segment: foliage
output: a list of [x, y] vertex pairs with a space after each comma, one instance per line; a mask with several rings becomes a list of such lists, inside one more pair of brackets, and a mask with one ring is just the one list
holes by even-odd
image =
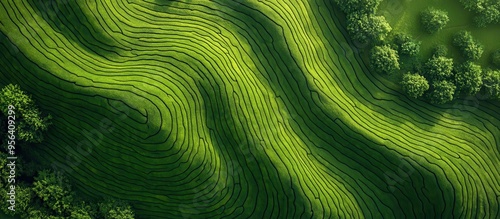
[[471, 62], [467, 62], [458, 67], [455, 76], [455, 85], [457, 86], [457, 90], [463, 94], [468, 95], [474, 95], [481, 90], [482, 82], [482, 70], [480, 66], [475, 64]]
[[496, 50], [496, 51], [492, 53], [491, 60], [492, 64], [496, 65], [495, 66], [500, 68], [500, 50]]
[[0, 92], [0, 110], [4, 115], [8, 115], [8, 107], [11, 103], [15, 108], [16, 116], [16, 120], [18, 121], [16, 129], [17, 129], [17, 133], [16, 137], [20, 140], [27, 142], [41, 142], [43, 139], [42, 132], [47, 130], [51, 116], [43, 117], [32, 98], [24, 91], [17, 85], [9, 84], [3, 88]]
[[384, 16], [377, 16], [373, 14], [356, 13], [348, 14], [348, 21], [347, 30], [351, 35], [353, 39], [358, 41], [361, 43], [366, 43], [373, 42], [371, 43], [381, 42], [384, 40], [392, 29], [388, 22], [386, 20]]
[[416, 56], [420, 51], [420, 42], [409, 41], [411, 42], [406, 42], [401, 45], [400, 49], [400, 53], [404, 55], [412, 56]]
[[[38, 171], [38, 176], [31, 178], [25, 171], [26, 168], [20, 168], [26, 165], [22, 157], [18, 157], [16, 169], [16, 199], [16, 212], [8, 210], [9, 202], [2, 202], [1, 209], [5, 214], [19, 216], [23, 218], [57, 219], [61, 218], [85, 219], [90, 218], [105, 218], [105, 215], [98, 214], [98, 205], [87, 204], [84, 202], [76, 202], [68, 180], [59, 173], [49, 170]], [[134, 213], [129, 205], [123, 202], [116, 202], [119, 203], [108, 209], [107, 218], [133, 218]], [[6, 193], [7, 177], [0, 178], [0, 196], [3, 200], [7, 200]], [[0, 165], [4, 166], [8, 163], [7, 156], [0, 147]], [[4, 176], [8, 176], [7, 168], [2, 168], [0, 171]], [[110, 198], [110, 204], [115, 202]]]
[[491, 1], [493, 0], [488, 1], [482, 0], [459, 0], [464, 5], [466, 9], [468, 9], [476, 14], [475, 20], [476, 26], [483, 27], [490, 24], [500, 23], [500, 1]]
[[466, 31], [463, 31], [456, 33], [453, 39], [453, 44], [459, 48], [463, 55], [467, 60], [478, 60], [482, 55], [484, 50], [482, 45], [473, 38], [470, 32]]
[[443, 80], [439, 80], [441, 81], [436, 81], [432, 83], [432, 90], [429, 95], [429, 96], [431, 103], [439, 104], [443, 104], [449, 102], [453, 100], [456, 87], [453, 83]]
[[500, 97], [500, 71], [496, 70], [486, 70], [485, 72], [484, 70], [483, 81], [483, 87], [486, 94], [490, 96], [491, 99], [499, 99]]
[[84, 202], [83, 202], [78, 205], [73, 207], [71, 210], [70, 217], [68, 218], [73, 219], [91, 219], [95, 217], [94, 215], [96, 215], [95, 209], [92, 209], [92, 207]]
[[397, 34], [394, 41], [398, 48], [398, 50], [399, 54], [409, 56], [416, 56], [420, 51], [420, 42], [414, 40], [410, 37], [404, 34]]
[[29, 208], [34, 197], [34, 195], [31, 187], [24, 185], [21, 184], [21, 185], [16, 186], [16, 211], [22, 212], [26, 212]]
[[409, 73], [403, 75], [403, 78], [401, 84], [403, 89], [407, 95], [413, 98], [417, 98], [423, 95], [429, 88], [429, 84], [426, 78], [423, 76], [416, 73], [415, 74]]
[[399, 62], [399, 57], [397, 51], [393, 49], [390, 46], [386, 45], [382, 45], [384, 46], [375, 46], [372, 50], [370, 59], [372, 67], [377, 71], [381, 73], [384, 73], [389, 74], [395, 71], [400, 69]]
[[448, 54], [448, 48], [447, 50], [446, 46], [442, 45], [438, 45], [434, 47], [432, 53], [433, 56], [447, 56]]
[[[3, 176], [7, 176], [9, 175], [9, 171], [6, 167], [5, 169], [7, 162], [8, 164], [7, 156], [8, 158], [7, 154], [0, 151], [0, 163], [1, 167], [5, 167], [0, 169], [0, 174]], [[0, 187], [3, 187], [7, 182], [7, 177], [0, 177]]]
[[425, 30], [429, 33], [434, 33], [444, 28], [449, 21], [448, 14], [446, 11], [440, 10], [433, 8], [429, 8], [427, 9], [421, 13], [421, 22]]
[[33, 207], [29, 208], [28, 212], [26, 212], [25, 217], [31, 219], [63, 219], [64, 217], [52, 215], [51, 214], [48, 210], [42, 207], [41, 207], [35, 206], [37, 207]]
[[355, 13], [359, 13], [374, 14], [377, 8], [381, 1], [382, 0], [336, 0], [336, 2], [340, 7], [343, 12], [347, 14]]
[[47, 170], [39, 171], [39, 175], [35, 178], [33, 190], [38, 197], [42, 200], [47, 207], [55, 212], [60, 215], [64, 215], [69, 212], [73, 198], [69, 184], [68, 180], [59, 174], [55, 172]]
[[441, 56], [433, 56], [427, 61], [425, 65], [425, 69], [426, 73], [425, 76], [431, 80], [435, 81], [440, 80], [445, 80], [450, 78], [452, 74], [453, 66], [453, 60], [454, 59]]
[[99, 208], [100, 214], [104, 216], [105, 219], [132, 219], [134, 218], [134, 214], [130, 206], [127, 204], [123, 202], [115, 200], [107, 200], [104, 202], [99, 204]]

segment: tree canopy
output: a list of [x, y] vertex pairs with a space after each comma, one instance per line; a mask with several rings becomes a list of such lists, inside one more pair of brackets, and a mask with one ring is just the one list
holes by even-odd
[[384, 40], [392, 29], [389, 24], [383, 16], [377, 16], [373, 14], [357, 13], [353, 13], [348, 15], [348, 21], [347, 30], [351, 35], [353, 39], [358, 41], [362, 43], [370, 43], [380, 42]]
[[425, 30], [429, 33], [434, 33], [444, 28], [449, 21], [448, 13], [446, 11], [440, 10], [433, 8], [427, 8], [426, 10], [421, 13], [421, 22]]
[[466, 62], [457, 68], [455, 75], [455, 85], [457, 86], [457, 90], [462, 94], [467, 95], [474, 95], [479, 92], [482, 86], [482, 70], [480, 66], [471, 62]]
[[[134, 214], [130, 205], [120, 201], [120, 205], [114, 205], [105, 212], [100, 209], [98, 204], [89, 204], [83, 201], [71, 188], [69, 180], [63, 174], [50, 170], [45, 170], [32, 160], [28, 161], [22, 156], [18, 156], [16, 163], [16, 180], [15, 184], [16, 188], [16, 211], [12, 211], [7, 208], [11, 205], [6, 201], [1, 202], [0, 209], [5, 213], [9, 215], [18, 216], [22, 218], [47, 219], [71, 218], [76, 219], [103, 218], [134, 218]], [[15, 106], [16, 120], [18, 126], [17, 135], [21, 132], [28, 133], [24, 135], [23, 139], [26, 143], [42, 141], [41, 132], [47, 129], [49, 116], [43, 117], [41, 112], [36, 106], [32, 98], [26, 92], [21, 90], [19, 86], [10, 84], [1, 89], [0, 94], [0, 120], [5, 121], [5, 116], [9, 114], [7, 110], [9, 105]], [[7, 176], [0, 178], [0, 197], [4, 200], [8, 200], [6, 187], [11, 183], [7, 181]], [[5, 166], [8, 162], [6, 153], [7, 147], [0, 147], [0, 166]], [[0, 169], [1, 175], [8, 176], [7, 167]], [[18, 130], [21, 122], [25, 124], [24, 129]], [[113, 199], [109, 198], [109, 200], [116, 201]]]
[[475, 61], [473, 60], [478, 60], [482, 55], [484, 50], [482, 45], [477, 41], [475, 40], [470, 32], [466, 31], [461, 31], [456, 34], [455, 35], [453, 39], [453, 44], [457, 47], [458, 47], [464, 57], [468, 60]]
[[459, 0], [465, 7], [467, 9], [475, 13], [476, 15], [474, 19], [477, 26], [482, 27], [491, 24], [500, 23], [500, 1], [495, 1], [489, 0], [491, 1], [479, 0]]
[[439, 80], [441, 81], [436, 81], [432, 83], [432, 90], [429, 95], [429, 96], [431, 103], [439, 104], [443, 104], [449, 102], [453, 100], [456, 87], [454, 84], [448, 81], [444, 80]]
[[370, 59], [372, 67], [377, 71], [381, 73], [384, 73], [389, 74], [395, 71], [400, 69], [399, 61], [399, 57], [397, 51], [393, 49], [389, 46], [388, 45], [384, 45], [382, 46], [375, 46], [372, 50]]
[[129, 205], [123, 202], [114, 200], [107, 200], [102, 203], [99, 204], [99, 210], [101, 214], [102, 215], [103, 215], [105, 219], [132, 219], [134, 218], [134, 214]]
[[440, 45], [435, 46], [432, 51], [432, 56], [437, 56], [435, 57], [443, 56], [447, 56], [448, 54], [448, 50], [445, 45], [440, 44]]
[[41, 199], [47, 207], [58, 214], [63, 215], [69, 212], [73, 198], [67, 179], [51, 171], [45, 170], [38, 173], [39, 174], [35, 179], [33, 190], [37, 197]]
[[371, 14], [375, 13], [376, 10], [381, 1], [382, 0], [335, 0], [338, 4], [343, 12], [347, 14], [354, 13], [360, 13]]
[[47, 129], [50, 124], [51, 115], [44, 117], [31, 97], [17, 85], [9, 84], [1, 89], [0, 94], [0, 111], [4, 116], [8, 115], [8, 106], [12, 104], [15, 108], [14, 112], [16, 113], [16, 121], [20, 121], [17, 124], [17, 139], [27, 142], [41, 142], [43, 138], [42, 132], [47, 130]]
[[423, 76], [416, 73], [407, 73], [403, 75], [403, 78], [401, 84], [403, 89], [407, 95], [413, 98], [417, 98], [423, 95], [429, 88], [429, 84], [426, 78]]
[[489, 69], [484, 72], [483, 79], [483, 85], [485, 93], [490, 96], [490, 99], [499, 99], [500, 97], [500, 71], [498, 70], [493, 70]]
[[407, 35], [403, 34], [397, 34], [394, 41], [397, 47], [398, 47], [398, 51], [400, 55], [412, 56], [416, 56], [420, 51], [420, 45], [421, 43], [412, 39], [412, 38]]
[[426, 62], [425, 67], [426, 74], [424, 75], [428, 78], [432, 80], [445, 80], [450, 78], [452, 74], [453, 66], [453, 59], [442, 56], [433, 56]]

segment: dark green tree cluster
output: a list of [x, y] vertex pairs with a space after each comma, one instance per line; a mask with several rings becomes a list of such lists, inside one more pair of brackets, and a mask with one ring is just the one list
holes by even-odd
[[371, 64], [373, 69], [381, 73], [390, 74], [400, 69], [399, 61], [399, 57], [397, 51], [387, 45], [382, 45], [384, 46], [376, 46], [372, 49], [371, 56], [370, 61], [371, 59]]
[[425, 64], [425, 76], [431, 80], [435, 81], [442, 80], [447, 80], [451, 78], [453, 69], [453, 59], [442, 56], [432, 56]]
[[445, 80], [440, 80], [432, 82], [432, 87], [431, 91], [428, 96], [431, 102], [432, 103], [439, 104], [443, 104], [453, 100], [456, 87], [453, 83]]
[[432, 51], [432, 56], [438, 56], [436, 57], [443, 56], [447, 56], [448, 54], [448, 50], [446, 46], [442, 45], [437, 45]]
[[467, 9], [475, 13], [476, 15], [474, 19], [477, 26], [482, 27], [491, 24], [500, 23], [500, 1], [494, 0], [459, 0], [465, 7]]
[[126, 203], [118, 200], [110, 199], [105, 200], [107, 201], [98, 204], [98, 209], [100, 214], [106, 219], [133, 219], [134, 215], [133, 211], [130, 206]]
[[[379, 73], [389, 75], [396, 73], [403, 73], [400, 83], [403, 91], [409, 96], [413, 98], [423, 97], [432, 103], [443, 104], [451, 101], [457, 97], [471, 96], [481, 92], [488, 94], [492, 98], [499, 99], [500, 89], [500, 78], [499, 71], [493, 70], [484, 70], [473, 62], [480, 59], [484, 51], [483, 46], [473, 38], [470, 32], [464, 31], [457, 33], [453, 38], [453, 45], [461, 52], [464, 63], [455, 64], [454, 60], [448, 56], [447, 46], [439, 45], [434, 49], [430, 58], [423, 62], [420, 56], [420, 42], [407, 35], [399, 33], [391, 33], [392, 29], [383, 16], [377, 15], [377, 10], [380, 0], [335, 0], [343, 12], [347, 13], [347, 28], [353, 40], [363, 43], [369, 43], [370, 49], [369, 59], [372, 70]], [[443, 29], [449, 22], [448, 12], [434, 8], [428, 8], [420, 14], [421, 24], [428, 33], [434, 33]], [[500, 68], [500, 50], [492, 54], [491, 60], [492, 64]], [[476, 5], [484, 0], [472, 0]]]
[[[34, 183], [30, 184], [27, 181], [16, 184], [16, 211], [12, 211], [8, 209], [9, 203], [2, 202], [1, 208], [3, 212], [9, 215], [32, 219], [37, 218], [43, 219], [47, 218], [60, 219], [66, 218], [79, 219], [91, 219], [95, 218], [116, 219], [134, 219], [134, 213], [131, 208], [127, 203], [110, 199], [97, 204], [91, 204], [82, 200], [77, 198], [76, 194], [72, 191], [69, 180], [59, 173], [49, 170], [38, 171], [38, 175], [32, 179]], [[2, 186], [0, 195], [4, 196], [7, 192], [5, 186]], [[5, 201], [8, 197], [2, 197]]]
[[453, 38], [453, 45], [457, 47], [461, 52], [463, 57], [467, 60], [470, 61], [474, 61], [479, 60], [482, 55], [484, 50], [482, 45], [476, 40], [475, 40], [470, 32], [466, 31], [461, 31], [456, 34]]
[[422, 44], [418, 41], [413, 40], [410, 36], [403, 34], [397, 34], [394, 39], [394, 42], [398, 49], [398, 53], [403, 56], [407, 56], [412, 57], [417, 56], [420, 52], [420, 44]]
[[377, 8], [381, 1], [382, 0], [336, 0], [337, 3], [340, 7], [343, 12], [347, 14], [357, 13], [360, 14], [373, 14], [376, 12]]
[[[429, 92], [427, 96], [431, 102], [431, 103], [442, 104], [453, 100], [456, 88], [456, 87], [451, 81], [453, 73], [453, 59], [443, 56], [434, 55], [426, 62], [424, 67], [425, 75], [429, 80], [431, 85]], [[436, 54], [443, 53], [442, 51]]]
[[482, 76], [482, 68], [478, 65], [471, 62], [466, 62], [461, 65], [456, 69], [455, 78], [455, 84], [459, 93], [463, 95], [469, 96], [474, 95], [479, 92], [481, 88], [483, 83]]
[[427, 9], [421, 13], [421, 22], [425, 30], [429, 33], [434, 33], [444, 28], [449, 21], [448, 13], [445, 11], [433, 8], [429, 8]]
[[348, 14], [348, 22], [347, 29], [351, 35], [353, 39], [358, 41], [362, 43], [379, 42], [383, 41], [387, 36], [392, 29], [383, 16], [377, 16], [373, 14], [356, 13]]
[[498, 70], [493, 70], [489, 69], [485, 71], [484, 70], [483, 79], [483, 83], [484, 91], [490, 98], [491, 99], [500, 99], [500, 71]]
[[403, 75], [403, 78], [401, 84], [404, 92], [409, 96], [413, 98], [418, 98], [422, 96], [429, 88], [429, 84], [426, 78], [423, 76], [417, 73], [407, 73]]
[[51, 115], [44, 116], [40, 111], [30, 96], [17, 85], [9, 84], [1, 89], [0, 94], [0, 113], [4, 115], [0, 115], [4, 121], [7, 114], [8, 116], [8, 106], [12, 104], [15, 108], [16, 118], [17, 139], [26, 142], [32, 143], [41, 142], [43, 138], [42, 132], [46, 130], [50, 124], [49, 120], [51, 119]]
[[[83, 219], [101, 218], [110, 219], [129, 219], [134, 218], [134, 214], [130, 206], [126, 203], [113, 200], [109, 200], [98, 204], [89, 204], [80, 199], [72, 190], [69, 182], [66, 177], [56, 172], [49, 170], [41, 170], [39, 166], [32, 161], [28, 162], [20, 154], [16, 161], [15, 182], [11, 182], [8, 177], [0, 177], [0, 197], [3, 200], [8, 200], [7, 193], [11, 191], [10, 186], [15, 185], [15, 212], [8, 209], [10, 203], [6, 201], [1, 202], [0, 207], [4, 213], [22, 218], [37, 219], [60, 219], [64, 218]], [[35, 142], [39, 142], [42, 140], [43, 132], [47, 130], [49, 117], [43, 117], [42, 114], [35, 105], [30, 95], [20, 89], [19, 85], [8, 85], [0, 90], [0, 107], [2, 107], [0, 115], [2, 126], [0, 135], [3, 136], [7, 134], [5, 127], [6, 120], [4, 117], [9, 114], [6, 110], [11, 103], [16, 109], [16, 121], [20, 120], [18, 127], [23, 127], [17, 131], [16, 136], [21, 136], [20, 133], [25, 133], [23, 138], [19, 137], [27, 147], [16, 147], [17, 152], [26, 151], [30, 143]], [[5, 167], [8, 162], [7, 157], [7, 147], [2, 137], [0, 141], [4, 144], [0, 148], [0, 166]], [[0, 172], [2, 176], [9, 176], [8, 168], [1, 168]], [[23, 122], [23, 126], [19, 125]], [[18, 146], [17, 142], [14, 146]]]
[[363, 44], [370, 43], [375, 43], [384, 40], [392, 29], [386, 20], [384, 16], [376, 15], [377, 8], [381, 1], [382, 0], [334, 0], [339, 6], [342, 11], [347, 14], [347, 29], [353, 39], [358, 41]]

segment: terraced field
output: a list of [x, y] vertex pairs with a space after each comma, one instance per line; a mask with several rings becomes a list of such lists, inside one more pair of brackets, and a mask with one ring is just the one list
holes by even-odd
[[32, 94], [43, 110], [53, 115], [53, 125], [42, 144], [36, 146], [32, 153], [42, 163], [66, 172], [79, 191], [91, 197], [107, 195], [130, 201], [138, 218], [300, 218], [304, 217], [317, 218], [500, 218], [500, 185], [500, 103], [461, 99], [439, 107], [405, 97], [396, 85], [367, 70], [355, 46], [348, 41], [341, 15], [330, 0], [255, 1], [251, 0], [179, 1], [150, 0], [92, 1], [49, 1], [43, 4], [36, 0], [8, 0], [0, 2], [0, 84], [17, 83]]

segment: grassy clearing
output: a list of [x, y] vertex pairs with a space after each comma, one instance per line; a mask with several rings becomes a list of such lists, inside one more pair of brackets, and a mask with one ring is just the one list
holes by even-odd
[[[2, 52], [0, 82], [18, 83], [34, 95], [44, 109], [53, 115], [54, 128], [47, 134], [46, 142], [33, 152], [44, 165], [59, 164], [75, 182], [77, 188], [89, 196], [110, 195], [129, 201], [141, 218], [169, 218], [190, 217], [205, 218], [236, 217], [288, 218], [301, 217], [389, 218], [418, 217], [496, 217], [500, 210], [495, 204], [500, 196], [499, 171], [493, 167], [499, 164], [500, 106], [494, 102], [478, 108], [471, 101], [438, 107], [405, 98], [379, 76], [368, 71], [349, 41], [338, 12], [330, 1], [152, 1], [79, 1], [61, 6], [57, 16], [50, 15], [33, 1], [9, 1], [0, 3], [1, 37]], [[99, 123], [107, 117], [116, 129], [99, 135], [84, 135], [82, 131], [100, 130]], [[93, 144], [91, 153], [87, 155], [74, 147], [85, 140]], [[67, 19], [70, 14], [85, 19]], [[11, 49], [13, 44], [20, 52]]]
[[[429, 57], [433, 47], [439, 44], [447, 45], [451, 55], [457, 60], [460, 60], [459, 53], [452, 45], [452, 36], [459, 31], [464, 30], [470, 31], [476, 39], [484, 45], [484, 52], [482, 58], [477, 62], [484, 66], [491, 67], [490, 60], [491, 54], [496, 50], [500, 49], [500, 42], [497, 38], [500, 25], [492, 25], [482, 28], [476, 27], [473, 23], [473, 13], [470, 12], [463, 8], [462, 4], [454, 0], [432, 0], [410, 1], [395, 1], [387, 0], [382, 2], [379, 8], [379, 13], [385, 16], [387, 20], [393, 28], [393, 32], [400, 32], [407, 33], [423, 43], [421, 46], [423, 57]], [[450, 20], [444, 29], [434, 34], [430, 34], [426, 33], [421, 25], [420, 18], [420, 13], [429, 7], [447, 11]]]

